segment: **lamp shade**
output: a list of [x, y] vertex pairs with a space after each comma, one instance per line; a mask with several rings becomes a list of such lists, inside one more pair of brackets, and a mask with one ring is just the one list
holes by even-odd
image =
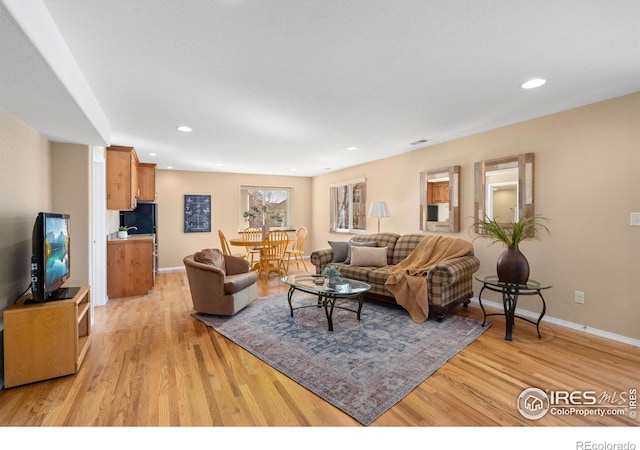
[[380, 218], [385, 217], [389, 217], [390, 213], [385, 201], [380, 202], [372, 202], [369, 209], [368, 214], [368, 218], [378, 218], [378, 233], [380, 233]]
[[390, 217], [390, 213], [385, 201], [380, 202], [372, 202], [369, 209], [368, 213], [368, 217], [373, 218]]

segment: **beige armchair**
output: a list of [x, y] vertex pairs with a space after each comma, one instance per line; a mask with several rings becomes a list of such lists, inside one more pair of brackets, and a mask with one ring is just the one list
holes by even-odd
[[195, 311], [208, 314], [223, 315], [233, 315], [257, 299], [257, 274], [250, 271], [249, 262], [245, 259], [223, 254], [219, 249], [206, 249], [184, 257], [183, 261], [185, 266], [193, 304]]

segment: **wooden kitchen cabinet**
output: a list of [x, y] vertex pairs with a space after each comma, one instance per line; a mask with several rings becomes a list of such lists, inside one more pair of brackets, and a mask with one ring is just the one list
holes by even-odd
[[148, 201], [152, 202], [156, 200], [157, 196], [156, 187], [156, 178], [157, 164], [145, 163], [138, 163], [138, 180], [139, 192], [138, 201]]
[[148, 294], [153, 288], [155, 277], [155, 240], [153, 236], [131, 235], [126, 239], [111, 239], [107, 241], [107, 294], [110, 299]]
[[6, 388], [77, 373], [89, 348], [91, 329], [91, 303], [90, 288], [83, 285], [72, 299], [49, 301], [42, 303], [29, 303], [32, 294], [25, 295], [3, 312], [4, 332], [4, 382]]
[[136, 153], [134, 147], [116, 146], [107, 147], [106, 156], [107, 165], [106, 167], [107, 189], [107, 210], [131, 210], [135, 209], [139, 195], [138, 174], [138, 169], [139, 161]]

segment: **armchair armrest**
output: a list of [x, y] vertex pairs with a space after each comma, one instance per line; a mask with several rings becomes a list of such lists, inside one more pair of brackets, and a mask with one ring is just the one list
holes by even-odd
[[433, 266], [429, 271], [427, 275], [428, 282], [433, 285], [450, 285], [465, 277], [472, 277], [474, 273], [478, 271], [480, 267], [480, 262], [478, 258], [472, 255], [467, 255], [461, 257], [455, 258], [441, 262]]
[[310, 261], [316, 268], [316, 273], [320, 274], [324, 268], [326, 266], [330, 263], [333, 258], [333, 252], [331, 248], [323, 249], [313, 251], [310, 255]]

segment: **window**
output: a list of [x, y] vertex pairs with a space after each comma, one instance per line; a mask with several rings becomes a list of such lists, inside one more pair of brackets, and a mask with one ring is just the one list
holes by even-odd
[[248, 226], [257, 227], [261, 227], [266, 224], [271, 228], [277, 228], [288, 229], [292, 228], [291, 218], [292, 202], [292, 193], [293, 189], [289, 188], [259, 187], [257, 186], [241, 186], [241, 203], [242, 207], [240, 221], [242, 230]]
[[362, 232], [366, 231], [366, 179], [358, 179], [336, 184], [330, 186], [331, 231], [342, 232]]

